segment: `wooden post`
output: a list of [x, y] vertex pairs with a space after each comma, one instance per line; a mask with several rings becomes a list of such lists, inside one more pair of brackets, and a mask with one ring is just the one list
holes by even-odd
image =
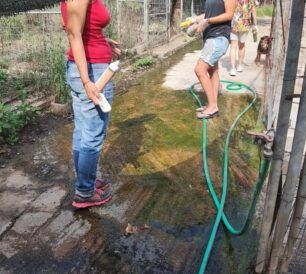
[[294, 249], [294, 246], [298, 238], [300, 227], [302, 217], [304, 208], [306, 201], [306, 155], [304, 155], [304, 161], [303, 168], [301, 173], [299, 186], [297, 194], [295, 210], [294, 211], [292, 224], [290, 230], [288, 239], [283, 259], [281, 267], [281, 273], [285, 273], [284, 274], [288, 273], [288, 269], [290, 261], [291, 261]]
[[274, 152], [268, 184], [267, 193], [262, 223], [256, 267], [256, 273], [262, 273], [264, 269], [268, 252], [268, 248], [269, 238], [271, 233], [272, 223], [275, 208], [275, 204], [278, 190], [281, 173], [289, 123], [292, 102], [285, 99], [288, 94], [293, 94], [294, 90], [297, 70], [298, 60], [301, 42], [303, 23], [305, 1], [303, 0], [292, 1], [291, 16], [288, 44], [288, 49], [286, 59], [284, 76], [279, 109], [279, 112], [274, 143]]
[[[269, 270], [270, 273], [275, 273], [278, 267], [283, 251], [283, 243], [287, 227], [288, 227], [290, 215], [294, 198], [295, 193], [300, 173], [306, 140], [306, 102], [305, 97], [306, 81], [304, 78], [303, 85], [297, 118], [294, 137], [293, 142], [292, 149], [289, 162], [288, 171], [286, 178], [282, 195], [280, 207], [277, 216], [275, 230], [275, 234], [272, 249]], [[303, 27], [303, 15], [301, 21]], [[301, 22], [298, 19], [297, 22]]]

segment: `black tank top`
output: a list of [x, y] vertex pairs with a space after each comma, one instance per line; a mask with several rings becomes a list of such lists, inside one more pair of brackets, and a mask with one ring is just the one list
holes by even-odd
[[[209, 38], [213, 38], [221, 36], [223, 36], [230, 40], [231, 25], [231, 21], [228, 21], [216, 24], [211, 24], [204, 30], [203, 34], [203, 38], [204, 42]], [[225, 12], [225, 9], [224, 0], [206, 0], [205, 6], [204, 9], [205, 14], [205, 18], [211, 18], [219, 15]]]

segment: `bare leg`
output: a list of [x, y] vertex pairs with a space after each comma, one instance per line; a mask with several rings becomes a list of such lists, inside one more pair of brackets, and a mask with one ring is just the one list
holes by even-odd
[[245, 54], [245, 43], [243, 43], [239, 42], [238, 44], [239, 48], [238, 55], [238, 64], [241, 65], [242, 65], [244, 60]]
[[204, 110], [203, 114], [205, 115], [216, 112], [218, 110], [217, 101], [217, 96], [215, 93], [215, 88], [212, 80], [209, 75], [209, 71], [211, 68], [208, 64], [203, 61], [203, 60], [199, 59], [197, 63], [195, 68], [195, 72], [201, 84], [203, 89], [205, 92], [208, 100], [208, 104], [206, 109]]
[[230, 50], [230, 58], [231, 68], [235, 68], [236, 58], [236, 53], [238, 46], [238, 41], [234, 40], [231, 41]]
[[219, 75], [218, 62], [217, 62], [214, 67], [210, 68], [209, 73], [213, 86], [215, 99], [217, 103], [218, 96], [218, 93], [220, 84], [219, 79]]

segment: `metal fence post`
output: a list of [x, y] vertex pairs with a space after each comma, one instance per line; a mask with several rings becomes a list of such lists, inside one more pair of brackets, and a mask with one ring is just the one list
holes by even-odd
[[194, 0], [192, 0], [191, 3], [191, 12], [190, 16], [193, 16], [194, 14]]
[[148, 4], [149, 0], [144, 0], [143, 4], [144, 6], [144, 42], [146, 47], [148, 46], [149, 42], [149, 6]]
[[117, 8], [116, 6], [117, 10], [117, 30], [118, 40], [121, 41], [121, 30], [120, 32], [121, 26], [120, 24], [121, 20], [121, 9], [120, 0], [117, 0]]
[[166, 21], [167, 35], [167, 39], [168, 43], [170, 41], [171, 29], [170, 16], [171, 4], [170, 0], [165, 0], [166, 2]]
[[180, 20], [182, 23], [183, 19], [183, 9], [184, 7], [183, 0], [180, 0], [180, 7], [181, 11], [180, 16]]

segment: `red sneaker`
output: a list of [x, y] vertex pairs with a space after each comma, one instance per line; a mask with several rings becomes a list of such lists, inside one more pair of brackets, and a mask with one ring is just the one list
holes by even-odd
[[75, 208], [86, 208], [94, 206], [99, 206], [106, 203], [112, 199], [111, 193], [110, 191], [106, 192], [100, 189], [96, 189], [96, 190], [91, 197], [82, 197], [78, 195], [76, 195], [74, 196], [74, 200], [72, 204]]
[[97, 189], [101, 189], [106, 192], [110, 190], [110, 183], [108, 179], [102, 178], [96, 178], [95, 184], [96, 188]]

